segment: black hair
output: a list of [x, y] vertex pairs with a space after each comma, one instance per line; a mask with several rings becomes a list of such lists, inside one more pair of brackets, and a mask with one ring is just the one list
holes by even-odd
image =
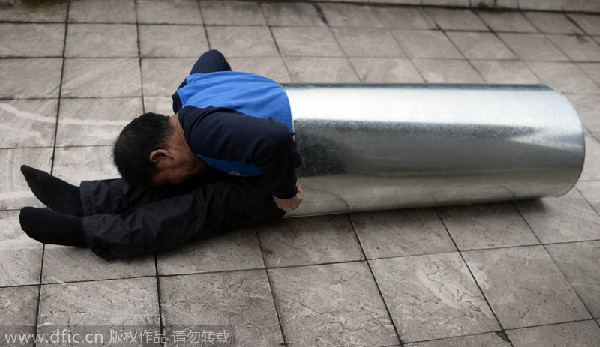
[[148, 184], [152, 177], [158, 173], [160, 169], [154, 162], [150, 161], [150, 153], [164, 146], [170, 137], [173, 130], [169, 123], [169, 117], [151, 112], [148, 112], [136, 118], [123, 128], [114, 145], [113, 152], [113, 161], [122, 177], [126, 181], [131, 184]]

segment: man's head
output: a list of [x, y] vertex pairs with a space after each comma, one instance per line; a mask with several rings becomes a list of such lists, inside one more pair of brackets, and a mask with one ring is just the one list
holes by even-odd
[[123, 179], [132, 184], [142, 184], [146, 185], [151, 183], [153, 177], [157, 175], [161, 171], [161, 167], [157, 164], [158, 160], [154, 161], [150, 159], [152, 153], [165, 148], [173, 133], [173, 128], [169, 121], [169, 117], [149, 112], [142, 115], [136, 118], [127, 125], [121, 132], [115, 143], [113, 151], [113, 159], [116, 166]]

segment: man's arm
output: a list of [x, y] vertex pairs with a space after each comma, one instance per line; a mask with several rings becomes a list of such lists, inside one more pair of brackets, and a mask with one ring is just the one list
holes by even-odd
[[303, 201], [304, 195], [301, 185], [297, 182], [296, 184], [297, 188], [297, 193], [294, 197], [287, 199], [280, 199], [274, 196], [274, 201], [279, 208], [287, 212], [294, 211], [301, 203]]
[[296, 182], [295, 169], [300, 166], [300, 157], [292, 133], [284, 123], [270, 119], [263, 119], [245, 115], [228, 109], [210, 107], [203, 109], [192, 106], [187, 106], [179, 112], [179, 119], [189, 146], [193, 152], [212, 158], [237, 161], [258, 166], [263, 174], [263, 181], [266, 187], [279, 200], [293, 199], [289, 201], [283, 201], [282, 204], [288, 207], [298, 204], [299, 192]]

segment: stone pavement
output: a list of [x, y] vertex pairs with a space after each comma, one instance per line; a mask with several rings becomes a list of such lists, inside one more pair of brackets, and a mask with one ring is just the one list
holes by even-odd
[[[193, 324], [207, 327], [232, 326], [238, 346], [501, 346], [600, 345], [600, 23], [600, 15], [577, 13], [479, 10], [317, 2], [269, 2], [124, 0], [4, 1], [0, 15], [0, 325], [154, 325]], [[110, 143], [123, 125], [146, 110], [170, 114], [170, 96], [199, 54], [212, 47], [223, 51], [234, 69], [262, 74], [281, 82], [547, 83], [564, 93], [577, 109], [585, 126], [587, 151], [585, 167], [578, 185], [563, 197], [513, 203], [388, 211], [293, 219], [192, 244], [174, 252], [127, 261], [104, 262], [86, 250], [40, 244], [27, 238], [17, 223], [18, 209], [26, 205], [42, 206], [29, 191], [18, 169], [23, 163], [48, 171], [70, 182], [116, 176], [110, 160]]]

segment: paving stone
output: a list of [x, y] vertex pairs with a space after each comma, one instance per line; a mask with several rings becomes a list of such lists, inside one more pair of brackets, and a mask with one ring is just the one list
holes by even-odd
[[42, 283], [57, 283], [78, 281], [95, 280], [113, 279], [149, 276], [155, 276], [156, 272], [154, 261], [154, 256], [124, 260], [106, 261], [98, 257], [86, 248], [69, 247], [54, 245], [46, 245], [44, 253], [44, 264], [42, 278]]
[[143, 113], [141, 98], [80, 98], [70, 99], [62, 98], [61, 103], [58, 125], [56, 146], [81, 146], [112, 145], [123, 127], [129, 123], [132, 119]]
[[468, 7], [469, 5], [469, 1], [465, 0], [422, 0], [422, 5], [447, 6]]
[[246, 229], [233, 232], [230, 232], [214, 237], [195, 242], [167, 253], [158, 254], [158, 272], [162, 275], [199, 273], [205, 272], [220, 271], [243, 270], [249, 269], [264, 268], [264, 264], [256, 234], [253, 229]]
[[521, 61], [502, 61], [472, 60], [471, 63], [483, 77], [487, 83], [500, 84], [540, 84], [540, 81], [527, 66], [526, 64]]
[[521, 212], [525, 219], [543, 244], [548, 243], [578, 241], [600, 239], [600, 218], [576, 189], [572, 189], [569, 193], [561, 197], [555, 198], [545, 198], [538, 200], [524, 201], [515, 203], [517, 207]]
[[394, 30], [392, 33], [408, 56], [412, 58], [463, 58], [462, 54], [454, 46], [441, 31], [414, 31]]
[[260, 3], [268, 24], [274, 26], [323, 26], [325, 25], [318, 14], [314, 5], [310, 3], [296, 2], [276, 2], [272, 3]]
[[571, 94], [566, 96], [575, 108], [585, 128], [591, 132], [596, 134], [600, 134], [600, 95], [594, 94]]
[[0, 57], [61, 57], [64, 45], [64, 32], [65, 26], [62, 24], [19, 24], [5, 23], [0, 25]]
[[0, 314], [2, 317], [2, 330], [6, 329], [6, 325], [28, 325], [34, 327], [35, 323], [37, 307], [37, 300], [39, 291], [37, 286], [23, 286], [21, 287], [12, 287], [0, 288]]
[[420, 5], [422, 4], [422, 0], [382, 0], [384, 1], [379, 1], [379, 3], [389, 3], [394, 4], [413, 5]]
[[205, 25], [265, 25], [266, 23], [261, 9], [257, 2], [253, 1], [203, 1], [199, 2]]
[[589, 77], [596, 82], [596, 84], [600, 85], [600, 63], [580, 63], [582, 64], [578, 64], [578, 65], [588, 76]]
[[387, 28], [394, 29], [405, 29], [426, 30], [435, 29], [438, 27], [435, 23], [424, 10], [420, 8], [404, 7], [373, 7], [373, 10]]
[[577, 65], [571, 63], [553, 62], [527, 62], [528, 65], [535, 74], [545, 83], [553, 87], [566, 94], [600, 94], [600, 88], [586, 75], [579, 69]]
[[401, 338], [404, 343], [481, 333], [499, 330], [499, 326], [467, 268], [458, 253], [452, 253], [371, 260], [370, 263], [380, 290]]
[[456, 248], [439, 218], [434, 209], [405, 209], [399, 210], [351, 214], [351, 219], [361, 244], [368, 259], [390, 257], [426, 254], [450, 252], [455, 252]]
[[507, 347], [512, 345], [509, 342], [504, 340], [498, 335], [494, 333], [489, 333], [485, 334], [457, 337], [450, 338], [404, 345], [407, 347], [479, 347], [483, 346], [494, 347]]
[[505, 329], [509, 329], [571, 321], [591, 318], [589, 314], [542, 246], [533, 246], [488, 250], [467, 251], [462, 253], [467, 263], [502, 325]]
[[598, 271], [598, 264], [600, 264], [600, 241], [590, 241], [565, 244], [546, 245], [546, 249], [570, 284], [573, 289], [591, 313], [594, 318], [600, 317], [600, 303], [598, 299], [600, 296], [600, 274]]
[[549, 61], [566, 61], [569, 59], [542, 34], [501, 33], [499, 34], [500, 39], [506, 43], [517, 55], [522, 60]]
[[89, 146], [87, 147], [72, 147], [56, 148], [53, 171], [53, 175], [72, 184], [79, 186], [80, 181], [97, 180], [119, 177], [118, 171], [112, 162], [112, 146]]
[[202, 26], [180, 25], [139, 25], [140, 50], [142, 57], [198, 57], [204, 52], [208, 50], [208, 42], [204, 30]]
[[504, 12], [494, 11], [477, 11], [478, 14], [491, 29], [497, 32], [499, 31], [516, 32], [537, 32], [536, 28], [532, 26], [526, 18], [520, 12], [508, 11]]
[[443, 30], [460, 30], [483, 31], [488, 31], [488, 27], [477, 17], [474, 12], [470, 10], [454, 9], [426, 8], [427, 13]]
[[2, 76], [2, 82], [0, 85], [0, 98], [6, 99], [11, 98], [57, 98], [59, 95], [59, 88], [61, 76], [62, 59], [58, 58], [25, 58], [23, 59], [0, 59], [0, 76]]
[[123, 23], [136, 23], [135, 0], [105, 0], [100, 2], [93, 0], [71, 0], [69, 8], [69, 22], [100, 22]]
[[176, 1], [166, 0], [139, 0], [136, 2], [137, 6], [137, 19], [138, 23], [155, 24], [194, 24], [198, 25], [202, 24], [202, 19], [198, 3], [194, 0], [180, 0]]
[[572, 34], [582, 34], [582, 31], [562, 13], [536, 12], [524, 12], [525, 16], [543, 33]]
[[10, 100], [0, 101], [0, 130], [2, 133], [0, 140], [0, 148], [31, 147], [51, 147], [54, 143], [54, 132], [58, 103], [57, 99], [48, 99], [46, 100]]
[[137, 29], [135, 25], [131, 24], [69, 24], [67, 32], [67, 42], [65, 48], [65, 57], [138, 57]]
[[350, 58], [350, 62], [362, 81], [369, 83], [420, 83], [424, 82], [423, 78], [414, 66], [410, 60], [402, 58]]
[[465, 32], [447, 32], [448, 36], [460, 50], [466, 58], [473, 59], [516, 59], [516, 57], [493, 33]]
[[[2, 324], [0, 327], [0, 332], [3, 338], [3, 345], [10, 345], [6, 339], [6, 334], [34, 334], [35, 330], [38, 298], [39, 291], [38, 286], [23, 286], [19, 287], [12, 287], [0, 288], [0, 315], [2, 318]], [[33, 340], [28, 343], [22, 342], [12, 345], [25, 346], [34, 346]]]
[[42, 252], [41, 243], [39, 248], [21, 249], [4, 249], [0, 254], [0, 273], [2, 273], [2, 277], [0, 279], [0, 286], [14, 286], [35, 284], [39, 283], [41, 264]]
[[275, 43], [267, 26], [253, 26], [249, 27], [235, 26], [206, 26], [209, 41], [211, 47], [220, 51], [228, 58], [239, 57], [278, 57], [279, 55]]
[[286, 58], [285, 63], [288, 68], [293, 82], [298, 83], [354, 83], [360, 81], [347, 58]]
[[160, 114], [169, 116], [174, 114], [172, 107], [172, 97], [144, 97], [144, 106], [145, 112], [152, 112]]
[[479, 249], [499, 247], [504, 247], [539, 244], [539, 242], [519, 213], [511, 203], [501, 203], [499, 204], [486, 204], [456, 207], [448, 207], [438, 208], [440, 214], [444, 223], [460, 250]]
[[523, 10], [543, 10], [558, 11], [562, 10], [562, 6], [563, 2], [562, 0], [519, 0], [519, 8]]
[[39, 207], [43, 206], [34, 196], [30, 190], [20, 170], [21, 165], [28, 165], [42, 170], [49, 171], [51, 167], [52, 148], [20, 148], [16, 149], [0, 149], [0, 162], [3, 163], [2, 178], [0, 181], [0, 210], [13, 209], [19, 209], [25, 206], [30, 206]]
[[19, 210], [13, 211], [0, 211], [0, 249], [5, 250], [37, 249], [41, 249], [42, 245], [37, 241], [29, 237], [21, 228], [19, 222]]
[[598, 15], [586, 14], [580, 14], [568, 13], [567, 15], [579, 25], [587, 34], [592, 35], [600, 35], [600, 23]]
[[598, 213], [600, 213], [600, 181], [581, 181], [576, 184], [577, 189], [580, 193], [586, 200], [594, 209]]
[[583, 321], [579, 322], [573, 322], [561, 324], [536, 327], [506, 331], [509, 337], [515, 347], [536, 346], [595, 346], [600, 345], [600, 328], [592, 321]]
[[[41, 266], [42, 248], [42, 244], [29, 238], [21, 229], [18, 220], [19, 211], [0, 211], [0, 274], [0, 286], [12, 286], [36, 284], [39, 283], [39, 279]], [[0, 314], [3, 309], [4, 305], [0, 305]], [[2, 295], [0, 290], [0, 301], [2, 301]], [[21, 324], [16, 322], [13, 324]]]
[[545, 35], [549, 39], [574, 61], [600, 61], [600, 45], [588, 36], [579, 35], [575, 36], [571, 35]]
[[[272, 30], [278, 46], [283, 56], [298, 56], [321, 57], [343, 57], [344, 53], [336, 41], [329, 28], [313, 27], [273, 27]], [[320, 39], [315, 40], [315, 36]]]
[[584, 0], [575, 0], [571, 1], [563, 2], [563, 11], [572, 11], [591, 12], [596, 13], [600, 12], [600, 3], [592, 1], [592, 2]]
[[146, 325], [159, 326], [159, 311], [156, 278], [134, 278], [127, 279], [72, 283], [43, 285], [41, 289], [38, 324], [47, 328], [51, 329], [53, 325], [74, 325], [78, 326], [95, 325], [113, 326], [126, 325]]
[[124, 97], [141, 96], [139, 59], [135, 58], [74, 58], [70, 59], [65, 59], [64, 74], [62, 84], [62, 97]]
[[585, 135], [586, 154], [584, 165], [579, 181], [600, 180], [600, 144], [596, 138], [590, 135]]
[[397, 57], [401, 58], [405, 56], [397, 42], [387, 29], [371, 28], [333, 28], [332, 30], [342, 48], [348, 57]]
[[7, 1], [2, 3], [2, 11], [0, 11], [0, 21], [23, 22], [65, 22], [67, 14], [68, 0], [56, 0], [51, 2], [16, 1]]
[[258, 57], [249, 57], [247, 58], [235, 58], [227, 59], [233, 71], [240, 71], [253, 73], [270, 78], [280, 83], [290, 83], [291, 79], [282, 58], [280, 57], [268, 57], [264, 58]]
[[427, 83], [483, 83], [484, 81], [477, 72], [467, 61], [461, 60], [423, 59], [413, 60], [417, 68], [423, 75]]
[[276, 269], [268, 270], [284, 334], [289, 345], [307, 346], [311, 345], [345, 346], [351, 345], [374, 346], [390, 345], [399, 343], [392, 323], [368, 267], [365, 262]]
[[197, 58], [144, 58], [142, 61], [142, 78], [144, 97], [149, 96], [157, 96], [170, 97], [177, 89], [181, 83], [189, 74], [191, 69]]
[[496, 9], [514, 9], [518, 8], [518, 0], [481, 0], [477, 3], [480, 7], [484, 7]]
[[[236, 26], [239, 30], [232, 30], [230, 43], [223, 38], [223, 46], [211, 42], [212, 46], [224, 51], [230, 46], [231, 52], [225, 52], [234, 70], [247, 71], [265, 75], [283, 83], [291, 82], [290, 72], [296, 82], [377, 82], [381, 83], [394, 82], [404, 83], [423, 82], [423, 78], [410, 60], [395, 55], [397, 44], [389, 39], [388, 31], [367, 28], [382, 28], [410, 30], [429, 30], [439, 28], [421, 7], [386, 6], [381, 4], [372, 7], [361, 4], [337, 3], [299, 3], [301, 16], [294, 18], [283, 12], [270, 15], [270, 24], [281, 19], [284, 27], [299, 19], [301, 28], [290, 28], [274, 27], [274, 32], [289, 30], [289, 44], [281, 49], [286, 62], [280, 57], [269, 29], [265, 27], [263, 11], [258, 2], [234, 1], [147, 1], [139, 0], [137, 9], [140, 20], [139, 32], [140, 48], [144, 66], [144, 105], [146, 111], [157, 111], [168, 115], [172, 113], [170, 96], [188, 73], [196, 57], [208, 48], [207, 37], [203, 32], [202, 21], [209, 25]], [[97, 43], [118, 45], [114, 50], [84, 42], [77, 46], [73, 33], [79, 28], [132, 27], [136, 20], [136, 2], [132, 0], [99, 2], [71, 0], [69, 18], [70, 24], [67, 55], [115, 54], [119, 50], [118, 41], [127, 40], [129, 49], [117, 55], [130, 55], [134, 59], [124, 59], [132, 62], [120, 65], [121, 70], [111, 75], [113, 68], [105, 68], [103, 64], [113, 59], [66, 59], [63, 91], [58, 118], [57, 146], [103, 146], [78, 149], [70, 147], [57, 149], [55, 172], [75, 184], [81, 179], [113, 177], [117, 173], [106, 170], [112, 168], [109, 143], [127, 121], [143, 112], [141, 94], [141, 79], [136, 40], [137, 34], [127, 35], [107, 35]], [[228, 273], [208, 274], [162, 278], [163, 282], [181, 278], [182, 287], [172, 287], [173, 300], [165, 306], [165, 322], [169, 323], [172, 317], [181, 323], [234, 324], [237, 332], [242, 331], [245, 335], [236, 335], [241, 345], [277, 345], [283, 342], [265, 271], [255, 269], [262, 266], [262, 257], [256, 245], [256, 239], [249, 241], [243, 238], [231, 246], [232, 238], [227, 238], [216, 244], [206, 244], [202, 242], [182, 248], [171, 254], [160, 255], [159, 269], [173, 267], [173, 274], [181, 272], [223, 271]], [[546, 83], [550, 81], [571, 93], [567, 96], [575, 104], [587, 128], [592, 134], [588, 135], [586, 168], [578, 188], [583, 196], [595, 207], [595, 188], [600, 180], [600, 148], [594, 136], [600, 136], [595, 126], [597, 98], [600, 94], [597, 64], [582, 63], [578, 64], [549, 65], [537, 64], [536, 76], [523, 61], [491, 59], [493, 51], [483, 52], [473, 50], [472, 59], [486, 59], [470, 61], [454, 60], [449, 63], [439, 60], [422, 62], [419, 58], [463, 58], [441, 31], [431, 35], [442, 39], [426, 41], [426, 34], [416, 32], [404, 41], [396, 34], [395, 39], [415, 52], [415, 62], [429, 81], [465, 81], [481, 83], [477, 71], [490, 83], [539, 83], [538, 76]], [[117, 324], [125, 322], [118, 317], [126, 315], [125, 321], [130, 324], [137, 324], [151, 317], [156, 324], [159, 311], [157, 307], [155, 271], [152, 260], [138, 259], [132, 262], [104, 262], [87, 250], [47, 245], [45, 251], [43, 280], [53, 281], [92, 280], [137, 276], [152, 276], [152, 278], [130, 279], [125, 281], [149, 281], [150, 285], [143, 288], [150, 291], [144, 295], [116, 293], [115, 297], [125, 297], [115, 301], [106, 290], [95, 282], [47, 286], [43, 288], [53, 288], [55, 297], [63, 301], [50, 307], [42, 302], [42, 308], [45, 319], [40, 319], [40, 324], [47, 322], [78, 322], [83, 315], [83, 324]], [[349, 341], [346, 345], [361, 344], [355, 341], [371, 338], [373, 343], [361, 343], [365, 345], [382, 345], [399, 344], [394, 334], [389, 335], [395, 340], [385, 341], [390, 324], [376, 324], [365, 319], [371, 311], [359, 310], [357, 314], [349, 314], [353, 306], [344, 304], [350, 300], [356, 300], [358, 308], [363, 302], [380, 301], [377, 290], [365, 289], [363, 281], [371, 288], [372, 280], [365, 263], [360, 261], [360, 247], [349, 252], [359, 257], [345, 264], [318, 266], [307, 266], [269, 270], [282, 273], [307, 271], [307, 276], [281, 276], [281, 282], [290, 287], [289, 283], [300, 282], [307, 284], [313, 278], [328, 278], [322, 282], [312, 281], [306, 292], [315, 294], [302, 296], [296, 291], [289, 295], [289, 302], [298, 307], [298, 296], [307, 300], [330, 300], [324, 303], [334, 305], [334, 310], [346, 310], [333, 316], [317, 315], [308, 310], [302, 311], [319, 317], [307, 322], [315, 325], [324, 321], [312, 331], [301, 325], [289, 324], [283, 327], [288, 342], [293, 342], [286, 329], [303, 332], [303, 337], [309, 338], [323, 331], [320, 335], [329, 341]], [[0, 98], [7, 99], [22, 98], [51, 98], [47, 100], [0, 100], [0, 123], [4, 123], [3, 137], [0, 137], [0, 147], [51, 146], [54, 142], [54, 128], [62, 65], [62, 59], [0, 59], [0, 74], [3, 78], [3, 83], [0, 87]], [[0, 313], [24, 311], [25, 324], [34, 324], [35, 313], [42, 260], [42, 245], [26, 236], [18, 224], [18, 211], [0, 211], [0, 286], [18, 286], [28, 283], [26, 287], [0, 288]], [[67, 2], [42, 2], [32, 8], [18, 0], [8, 1], [12, 3], [19, 3], [19, 9], [3, 6], [0, 12], [0, 21], [11, 21], [0, 26], [0, 56], [3, 49], [21, 57], [62, 56], [65, 23], [67, 12]], [[16, 209], [26, 205], [42, 206], [33, 196], [24, 182], [18, 169], [25, 162], [49, 172], [51, 165], [52, 148], [0, 149], [0, 161], [6, 165], [0, 182], [0, 209]], [[456, 294], [452, 290], [462, 280], [474, 286], [473, 280], [465, 269], [455, 270], [452, 266], [461, 263], [458, 255], [453, 254], [450, 266], [446, 260], [447, 254], [438, 254], [435, 263], [447, 268], [442, 272], [449, 280], [444, 279], [446, 289], [436, 282], [434, 274], [413, 286], [418, 299], [422, 299], [424, 291], [430, 290], [442, 304], [435, 306], [435, 301], [428, 301], [435, 309], [419, 308], [418, 313], [422, 316], [431, 315], [430, 322], [439, 317], [451, 317], [454, 311], [447, 313], [446, 307], [453, 307], [454, 302], [444, 298]], [[455, 329], [455, 322], [442, 323], [441, 333], [436, 325], [409, 325], [409, 332], [426, 336], [431, 339], [430, 335], [448, 336], [461, 335], [453, 338], [417, 343], [413, 345], [491, 345], [495, 342], [502, 344], [503, 340], [491, 331], [500, 329], [491, 317], [468, 320], [469, 329], [487, 333], [483, 335], [476, 335]], [[588, 241], [580, 243], [547, 245], [548, 250], [575, 290], [580, 294], [579, 286], [586, 288], [595, 283], [595, 273], [585, 272], [593, 267], [596, 248], [573, 250], [577, 246], [598, 243]], [[584, 34], [562, 13], [536, 12], [526, 13], [527, 18], [542, 32], [550, 34]], [[519, 42], [526, 48], [514, 49], [522, 60], [567, 60], [548, 38], [539, 35]], [[511, 31], [528, 32], [532, 30], [522, 19], [519, 11], [506, 14], [491, 12], [489, 16], [480, 15], [495, 31]], [[576, 228], [587, 223], [587, 217], [581, 218], [577, 213], [573, 213], [584, 200], [578, 197], [576, 203], [567, 202], [555, 208], [561, 211], [560, 222]], [[577, 38], [559, 35], [556, 44], [564, 48], [567, 55], [575, 60], [586, 58], [586, 49], [595, 47], [589, 43], [584, 47], [579, 45]], [[389, 282], [396, 283], [381, 291], [392, 301], [398, 301], [397, 288], [404, 284], [403, 276], [390, 277]], [[473, 13], [468, 11], [443, 10], [449, 14], [444, 27], [460, 27], [474, 23], [454, 21], [454, 17], [462, 17], [461, 13]], [[365, 326], [366, 334], [359, 331], [338, 334], [347, 322], [368, 321]], [[554, 234], [551, 230], [546, 232], [551, 239], [591, 238], [595, 233]], [[566, 341], [586, 345], [598, 344], [596, 340], [585, 340], [587, 330], [577, 328], [578, 334]], [[540, 1], [536, 3], [523, 0], [523, 8], [530, 6], [581, 6], [576, 4], [565, 4], [561, 1]], [[564, 336], [553, 338], [554, 330], [534, 340], [536, 344], [560, 344]], [[596, 27], [598, 16], [573, 15], [585, 23], [586, 35]], [[358, 280], [348, 282], [336, 281], [340, 276], [351, 272], [339, 268], [360, 268]], [[554, 277], [545, 272], [549, 279], [538, 281], [532, 278], [528, 288], [547, 290]], [[503, 295], [515, 295], [520, 306], [520, 287], [510, 284], [505, 287]], [[479, 308], [460, 301], [459, 309], [471, 316]], [[483, 224], [488, 219], [480, 219], [476, 212], [466, 213], [470, 208], [455, 208], [465, 212], [465, 219], [474, 219]], [[593, 288], [579, 296], [590, 309], [590, 300], [596, 295]], [[18, 294], [8, 306], [2, 300], [9, 289]], [[477, 225], [468, 224], [463, 228], [459, 226], [460, 232], [450, 231], [456, 235], [476, 229]], [[270, 7], [291, 8], [298, 4], [276, 4], [272, 3], [263, 3], [265, 8]], [[391, 0], [388, 4], [409, 3], [420, 6], [424, 1]], [[482, 27], [480, 21], [475, 19], [476, 29], [455, 29], [460, 30], [488, 31], [488, 27]], [[494, 227], [508, 223], [509, 232], [512, 218], [499, 218]], [[119, 287], [122, 293], [138, 287], [129, 282]], [[191, 59], [153, 60], [145, 57], [188, 57]], [[334, 29], [338, 41], [320, 19], [324, 17]], [[344, 320], [344, 325], [328, 324], [327, 317]], [[138, 303], [140, 299], [152, 302], [151, 310]], [[407, 319], [397, 320], [400, 314], [390, 311], [401, 327]], [[11, 27], [8, 31], [15, 39], [7, 39], [2, 29]], [[374, 33], [363, 37], [372, 37], [371, 41], [359, 40], [362, 33]], [[334, 242], [326, 241], [322, 247], [340, 247]], [[493, 1], [500, 6], [510, 6], [509, 1]], [[581, 36], [586, 39], [600, 41], [600, 36]], [[467, 36], [467, 33], [449, 32], [450, 36]], [[38, 28], [48, 28], [47, 32], [36, 35]], [[164, 297], [169, 285], [161, 285], [161, 290]], [[246, 282], [249, 272], [257, 281]], [[149, 292], [154, 296], [152, 300], [142, 299]], [[299, 316], [296, 310], [294, 319], [305, 319], [310, 316]], [[314, 268], [335, 269], [319, 273]], [[434, 52], [422, 57], [417, 56], [419, 52]], [[518, 259], [522, 264], [530, 260], [523, 256]], [[485, 237], [492, 234], [493, 227], [488, 227]], [[420, 241], [413, 249], [423, 248], [424, 243]], [[410, 279], [418, 276], [413, 272], [407, 272]], [[30, 22], [34, 24], [18, 25], [13, 22]], [[81, 68], [75, 72], [72, 67], [81, 63]], [[83, 47], [88, 47], [79, 53], [71, 52]], [[263, 52], [270, 52], [268, 56], [255, 56]], [[417, 300], [405, 297], [405, 301], [412, 300], [416, 307]], [[99, 283], [123, 282], [119, 279]], [[518, 346], [521, 340], [513, 339], [514, 345]], [[389, 238], [386, 243], [395, 242], [396, 238]], [[560, 257], [555, 255], [555, 248], [560, 250]], [[73, 286], [87, 285], [73, 291]], [[353, 290], [356, 295], [348, 295], [349, 288]], [[331, 286], [324, 286], [332, 282], [331, 278], [337, 278]], [[305, 37], [300, 36], [304, 31], [310, 33]], [[555, 267], [551, 273], [561, 273]], [[512, 240], [510, 235], [501, 242]], [[368, 56], [381, 56], [381, 58], [365, 58]], [[555, 223], [551, 214], [549, 224]], [[316, 41], [323, 36], [323, 44]], [[406, 263], [412, 262], [416, 257], [411, 257]], [[418, 226], [417, 231], [428, 231]], [[490, 40], [482, 40], [481, 43], [488, 44]], [[198, 278], [188, 284], [189, 278]], [[477, 33], [477, 37], [490, 36]], [[195, 38], [201, 41], [190, 44]], [[438, 16], [438, 21], [442, 23], [444, 19]], [[255, 46], [263, 47], [253, 52]], [[401, 311], [402, 317], [410, 315]], [[529, 53], [533, 58], [524, 59]], [[112, 23], [99, 25], [89, 23]], [[151, 23], [160, 25], [146, 25], [142, 23]], [[218, 31], [216, 26], [208, 29]], [[455, 73], [456, 66], [462, 69]], [[451, 275], [453, 270], [460, 275]], [[486, 5], [491, 5], [492, 1], [486, 1]], [[515, 237], [517, 244], [522, 240]], [[219, 253], [219, 247], [226, 249]], [[214, 261], [200, 261], [208, 258]], [[553, 329], [561, 324], [548, 327]], [[460, 0], [456, 4], [468, 2]], [[599, 228], [592, 223], [591, 228]], [[240, 269], [255, 268], [250, 271]], [[351, 341], [352, 336], [360, 336]], [[508, 332], [521, 332], [521, 329]], [[432, 55], [441, 51], [439, 56]], [[261, 28], [250, 34], [255, 28]], [[277, 294], [276, 284], [273, 290]], [[377, 330], [385, 333], [376, 334]], [[407, 225], [397, 224], [403, 228]], [[181, 294], [180, 288], [185, 288]]]
[[163, 324], [168, 325], [183, 324], [233, 326], [235, 333], [235, 340], [237, 345], [255, 346], [273, 346], [283, 344], [283, 340], [267, 276], [264, 270], [239, 271], [167, 277], [160, 277], [160, 298], [163, 317]]
[[258, 234], [266, 266], [270, 268], [297, 265], [301, 265], [360, 260], [364, 259], [357, 240], [347, 215], [337, 215], [335, 216], [324, 216], [286, 219], [258, 228]]
[[380, 16], [376, 15], [374, 7], [360, 4], [338, 3], [319, 3], [318, 6], [322, 11], [326, 19], [329, 26], [334, 27], [363, 27], [380, 28], [385, 26], [380, 19]]

